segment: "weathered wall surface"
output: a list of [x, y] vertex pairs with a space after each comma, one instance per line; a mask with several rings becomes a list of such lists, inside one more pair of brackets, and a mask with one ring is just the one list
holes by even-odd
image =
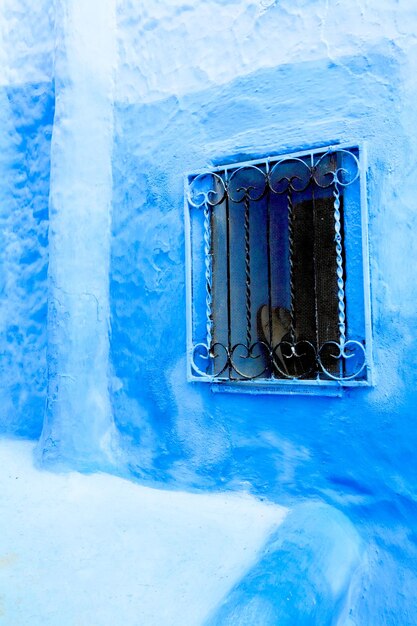
[[4, 0], [0, 9], [0, 206], [0, 432], [38, 438], [42, 428], [44, 407], [46, 398], [46, 369], [47, 268], [48, 262], [48, 207], [50, 160], [50, 146], [54, 109], [53, 60], [53, 16], [49, 0], [38, 2]]
[[84, 3], [74, 0], [56, 0], [55, 5], [55, 35], [56, 41], [55, 74], [57, 96], [52, 147], [51, 188], [50, 195], [48, 358], [48, 398], [41, 444], [44, 462], [75, 462], [83, 468], [105, 463], [112, 454], [112, 440], [115, 433], [111, 412], [108, 383], [109, 361], [109, 261], [112, 182], [111, 160], [113, 136], [113, 68], [115, 53], [114, 0]]
[[[415, 412], [415, 271], [416, 185], [413, 170], [416, 159], [416, 14], [411, 2], [212, 2], [185, 5], [179, 2], [155, 3], [139, 9], [134, 2], [119, 2], [118, 19], [119, 56], [115, 111], [113, 238], [111, 273], [113, 404], [115, 420], [124, 436], [126, 457], [133, 475], [200, 488], [244, 488], [288, 504], [307, 498], [328, 502], [352, 520], [368, 545], [367, 560], [358, 574], [344, 623], [413, 625], [417, 614], [417, 553], [414, 534], [417, 512], [414, 490], [417, 468], [412, 455], [416, 445]], [[207, 386], [185, 382], [185, 324], [183, 174], [236, 157], [240, 159], [334, 143], [365, 141], [368, 149], [368, 188], [372, 303], [376, 388], [345, 392], [342, 398], [272, 396], [212, 393]]]
[[[196, 2], [111, 0], [86, 4], [79, 0], [61, 0], [55, 3], [8, 0], [1, 5], [0, 170], [2, 176], [0, 270], [1, 432], [39, 437], [46, 396], [46, 345], [49, 341], [49, 398], [39, 455], [44, 461], [91, 470], [107, 469], [156, 484], [207, 490], [240, 489], [291, 507], [292, 513], [279, 536], [272, 537], [258, 562], [212, 615], [210, 624], [275, 623], [278, 614], [290, 624], [388, 625], [415, 626], [417, 612], [416, 479], [415, 447], [416, 297], [415, 289], [417, 121], [417, 15], [411, 0], [391, 1], [213, 0]], [[186, 383], [183, 174], [215, 163], [356, 140], [367, 142], [370, 257], [376, 387], [346, 392], [342, 398], [213, 393], [207, 385]], [[48, 195], [51, 203], [52, 258], [47, 287], [48, 237]], [[51, 128], [54, 113], [54, 75], [58, 100], [49, 183]], [[285, 562], [289, 578], [283, 578], [277, 564]], [[47, 288], [50, 307], [49, 331], [46, 327]]]

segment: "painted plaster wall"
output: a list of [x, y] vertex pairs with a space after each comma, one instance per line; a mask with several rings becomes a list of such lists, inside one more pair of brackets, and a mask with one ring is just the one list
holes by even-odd
[[53, 57], [52, 52], [53, 15], [48, 1], [35, 2], [4, 0], [0, 8], [0, 225], [0, 432], [38, 438], [41, 432], [46, 394], [46, 336], [48, 237], [48, 207], [50, 160], [50, 144], [54, 111]]
[[286, 510], [270, 503], [257, 501], [254, 497], [237, 493], [197, 494], [149, 488], [105, 473], [47, 472], [33, 467], [33, 443], [0, 438], [0, 589], [0, 623], [4, 626], [63, 626], [85, 625], [104, 626], [198, 626], [238, 579], [253, 566], [265, 541], [286, 515]]
[[[416, 74], [416, 16], [412, 0], [347, 2], [242, 0], [184, 3], [174, 0], [139, 3], [129, 0], [84, 3], [74, 0], [53, 3], [9, 0], [2, 4], [2, 44], [1, 173], [5, 181], [0, 212], [4, 240], [0, 252], [2, 275], [2, 431], [38, 437], [46, 394], [45, 342], [49, 341], [49, 402], [37, 459], [47, 464], [92, 470], [106, 469], [154, 484], [205, 490], [238, 489], [290, 506], [293, 512], [280, 535], [271, 537], [257, 563], [213, 612], [211, 624], [272, 623], [283, 610], [288, 624], [415, 625], [417, 612], [416, 545], [415, 383], [415, 250]], [[185, 382], [185, 293], [183, 203], [183, 173], [225, 160], [357, 140], [367, 141], [369, 157], [368, 182], [376, 388], [348, 392], [341, 398], [215, 394], [206, 386]], [[49, 281], [50, 325], [46, 330], [47, 196], [52, 201]], [[57, 116], [54, 131], [51, 185], [49, 158], [51, 126], [54, 110], [53, 75], [56, 81]], [[294, 602], [284, 603], [290, 592]]]
[[111, 162], [113, 133], [113, 65], [115, 57], [115, 9], [113, 0], [86, 3], [75, 0], [60, 0], [55, 3], [55, 79], [57, 94], [51, 153], [51, 171], [48, 292], [48, 396], [41, 442], [43, 463], [75, 463], [86, 470], [112, 462], [114, 443], [117, 438], [111, 412], [108, 378], [109, 368], [109, 261], [112, 182]]
[[[416, 325], [414, 265], [416, 213], [415, 208], [416, 116], [414, 104], [417, 93], [415, 36], [417, 17], [412, 3], [241, 2], [154, 3], [140, 9], [132, 2], [118, 3], [119, 62], [116, 80], [115, 133], [113, 160], [113, 233], [110, 288], [112, 320], [113, 409], [129, 469], [137, 477], [195, 488], [243, 488], [291, 506], [305, 498], [325, 502], [343, 512], [355, 525], [368, 546], [367, 556], [351, 587], [351, 605], [343, 623], [414, 625], [417, 613], [415, 461], [416, 431], [413, 424], [416, 402], [414, 329]], [[372, 302], [376, 388], [346, 392], [342, 398], [213, 394], [207, 386], [186, 383], [183, 194], [182, 174], [233, 158], [241, 159], [328, 144], [365, 140], [369, 156], [368, 187]]]

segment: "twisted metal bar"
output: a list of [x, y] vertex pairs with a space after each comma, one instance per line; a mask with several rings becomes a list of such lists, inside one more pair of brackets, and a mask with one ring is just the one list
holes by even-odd
[[212, 249], [211, 232], [211, 214], [212, 208], [207, 202], [204, 211], [204, 242], [205, 264], [206, 294], [206, 334], [207, 350], [209, 354], [212, 346], [213, 311], [212, 310]]
[[289, 261], [290, 279], [290, 331], [289, 331], [291, 343], [293, 347], [296, 341], [295, 332], [295, 286], [293, 262], [294, 256], [294, 226], [295, 218], [292, 197], [292, 192], [291, 185], [289, 185], [287, 193], [288, 224]]
[[266, 243], [267, 265], [267, 278], [268, 300], [268, 328], [269, 326], [268, 338], [270, 350], [272, 350], [273, 336], [272, 304], [272, 274], [271, 251], [271, 215], [270, 196], [271, 192], [270, 187], [270, 178], [269, 180], [270, 168], [269, 159], [266, 160], [266, 178], [267, 182], [266, 189]]
[[[248, 166], [238, 168], [231, 176], [241, 176], [241, 181], [236, 178], [234, 188], [228, 184], [227, 170], [222, 174], [210, 173], [214, 180], [207, 181], [203, 173], [192, 180], [188, 194], [189, 206], [203, 209], [205, 305], [205, 340], [194, 345], [191, 356], [191, 364], [194, 374], [202, 378], [223, 381], [245, 381], [274, 378], [294, 380], [318, 378], [322, 372], [326, 379], [344, 383], [359, 378], [367, 365], [365, 342], [350, 339], [347, 335], [346, 312], [346, 294], [344, 266], [343, 215], [341, 204], [343, 189], [359, 178], [359, 163], [354, 153], [347, 150], [329, 150], [309, 167], [304, 161], [293, 157], [281, 160], [269, 171], [269, 161], [265, 165], [265, 172], [251, 166], [249, 175], [245, 175]], [[328, 189], [333, 196], [334, 238], [336, 256], [338, 331], [339, 337], [320, 344], [317, 336], [315, 345], [308, 340], [297, 341], [296, 324], [296, 243], [296, 215], [293, 192], [304, 191], [311, 181], [320, 189]], [[266, 193], [267, 211], [266, 223], [267, 255], [267, 272], [271, 272], [271, 259], [269, 223], [270, 194], [286, 195], [288, 216], [288, 249], [290, 305], [289, 310], [289, 330], [286, 338], [273, 346], [272, 290], [271, 275], [266, 278], [268, 293], [268, 319], [269, 335], [262, 339], [254, 335], [252, 319], [253, 285], [251, 279], [251, 248], [255, 244], [250, 235], [250, 218], [256, 219], [249, 203], [259, 201]], [[246, 323], [245, 344], [242, 335], [245, 331], [240, 326], [241, 340], [232, 344], [231, 319], [233, 302], [230, 289], [230, 252], [231, 239], [228, 200], [243, 204], [244, 228], [245, 319]], [[214, 206], [219, 204], [225, 199], [228, 316], [227, 345], [213, 337], [216, 321], [217, 303], [213, 298], [213, 234], [212, 227]], [[337, 157], [340, 152], [345, 159], [350, 158], [349, 166], [338, 167]], [[331, 365], [333, 359], [340, 363], [339, 370], [335, 372]], [[244, 184], [252, 181], [256, 173], [256, 185]], [[262, 174], [266, 184], [259, 183]], [[314, 205], [314, 187], [311, 191]], [[318, 245], [315, 232], [314, 241]]]
[[337, 267], [336, 271], [337, 275], [338, 295], [338, 315], [339, 321], [338, 325], [339, 331], [339, 342], [342, 349], [346, 341], [346, 328], [345, 305], [345, 294], [343, 272], [343, 253], [341, 229], [340, 197], [340, 193], [337, 181], [335, 179], [333, 192], [334, 200], [335, 239], [336, 247], [336, 261]]
[[246, 295], [246, 342], [248, 347], [250, 347], [252, 339], [251, 301], [251, 285], [250, 262], [250, 207], [249, 209], [250, 202], [248, 194], [246, 192], [244, 200], [245, 211], [244, 214], [244, 227], [245, 249], [245, 273]]

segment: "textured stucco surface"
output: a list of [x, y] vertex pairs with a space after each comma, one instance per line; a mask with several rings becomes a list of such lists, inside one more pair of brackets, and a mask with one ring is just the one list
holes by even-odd
[[103, 473], [84, 475], [74, 472], [63, 474], [40, 471], [34, 468], [32, 460], [33, 442], [2, 440], [0, 444], [0, 623], [5, 626], [68, 626], [80, 625], [109, 626], [190, 626], [200, 624], [239, 578], [255, 564], [258, 553], [272, 531], [279, 527], [286, 515], [283, 507], [260, 502], [246, 494], [195, 494], [152, 489]]
[[77, 458], [78, 465], [88, 468], [95, 463], [105, 463], [112, 454], [112, 440], [115, 436], [108, 386], [109, 358], [109, 258], [112, 186], [111, 163], [113, 132], [112, 72], [115, 53], [114, 4], [111, 0], [97, 4], [63, 0], [55, 3], [55, 36], [56, 40], [55, 79], [57, 94], [51, 153], [51, 171], [48, 306], [48, 398], [42, 439], [45, 443], [44, 460], [58, 461]]
[[6, 0], [0, 7], [0, 170], [1, 177], [0, 200], [0, 432], [36, 437], [41, 433], [46, 395], [46, 328], [47, 306], [48, 227], [48, 206], [50, 167], [50, 147], [54, 109], [54, 87], [52, 79], [52, 47], [53, 17], [48, 3], [10, 2]]
[[[411, 171], [415, 162], [416, 16], [412, 3], [398, 3], [255, 2], [165, 3], [137, 10], [132, 2], [119, 3], [119, 59], [116, 79], [113, 232], [111, 278], [113, 391], [114, 418], [123, 434], [130, 468], [136, 475], [204, 488], [243, 486], [273, 499], [294, 503], [300, 498], [317, 497], [343, 511], [356, 525], [368, 546], [367, 559], [352, 585], [351, 624], [413, 624], [417, 613], [416, 575], [417, 553], [413, 537], [416, 515], [413, 417], [415, 413], [415, 267], [415, 182]], [[204, 385], [185, 383], [184, 258], [182, 175], [224, 161], [335, 143], [365, 141], [368, 151], [368, 192], [371, 280], [376, 388], [345, 392], [342, 398], [278, 397], [214, 394]]]
[[[50, 384], [45, 426], [38, 450], [38, 461], [87, 470], [107, 469], [148, 483], [199, 490], [244, 490], [294, 509], [281, 537], [266, 545], [259, 561], [212, 613], [213, 622], [223, 626], [255, 619], [266, 625], [284, 611], [288, 623], [393, 626], [415, 626], [417, 612], [416, 483], [416, 314], [415, 302], [417, 115], [417, 14], [412, 1], [243, 0], [182, 2], [175, 0], [145, 2], [60, 0], [53, 4], [8, 0], [1, 6], [1, 109], [0, 170], [6, 183], [2, 188], [0, 265], [2, 272], [1, 352], [3, 356], [0, 430], [37, 437], [44, 417], [46, 341], [49, 345]], [[183, 174], [221, 162], [344, 142], [366, 142], [372, 308], [376, 383], [374, 389], [346, 391], [341, 398], [213, 393], [207, 385], [186, 383]], [[48, 332], [46, 327], [47, 197], [51, 206]], [[276, 571], [279, 560], [287, 561], [294, 602], [280, 603], [289, 589]], [[342, 562], [348, 565], [337, 589], [333, 586]], [[57, 113], [53, 130], [51, 169], [49, 155], [55, 96]], [[317, 598], [323, 599], [323, 614], [312, 612]], [[348, 555], [336, 547], [352, 546]], [[325, 541], [332, 535], [334, 551]]]
[[0, 76], [0, 86], [22, 85], [34, 83], [49, 82], [53, 79], [54, 71], [54, 3], [50, 0], [38, 0], [34, 2], [30, 0], [3, 0], [0, 7], [0, 59], [1, 63]]
[[340, 62], [341, 57], [367, 53], [370, 44], [386, 40], [394, 47], [412, 52], [416, 40], [415, 27], [415, 8], [409, 0], [394, 1], [362, 0], [331, 2], [324, 0], [213, 0], [189, 3], [179, 0], [163, 2], [152, 0], [139, 7], [134, 0], [117, 0], [119, 53], [117, 68], [116, 98], [124, 102], [152, 101], [173, 95], [179, 95], [226, 83], [239, 75], [251, 73], [262, 68], [275, 67], [283, 64], [323, 60]]

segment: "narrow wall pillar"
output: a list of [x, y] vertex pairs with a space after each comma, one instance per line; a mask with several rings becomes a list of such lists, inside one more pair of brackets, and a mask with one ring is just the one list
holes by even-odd
[[86, 469], [111, 464], [115, 433], [108, 389], [109, 359], [109, 260], [112, 181], [111, 158], [113, 135], [113, 68], [115, 60], [115, 0], [56, 0], [56, 109], [52, 143], [49, 243], [50, 247], [48, 343], [49, 386], [44, 428], [39, 450], [44, 462], [67, 463]]

